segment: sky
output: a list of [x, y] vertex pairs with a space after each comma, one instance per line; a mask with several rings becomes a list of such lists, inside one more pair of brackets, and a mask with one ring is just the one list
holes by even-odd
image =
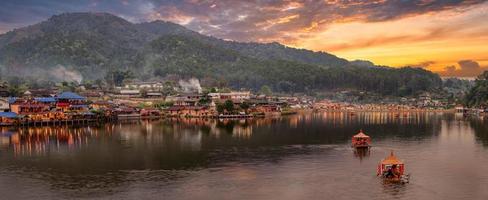
[[443, 76], [473, 77], [488, 69], [488, 0], [317, 0], [294, 1], [290, 0], [75, 0], [0, 0], [0, 33], [40, 22], [53, 15], [68, 12], [107, 12], [117, 15], [135, 23], [158, 20], [175, 22], [200, 33], [224, 39], [247, 42], [278, 42], [291, 47], [308, 49], [316, 51], [325, 51], [350, 60], [368, 60], [380, 65], [396, 67], [409, 66], [420, 67], [436, 72]]

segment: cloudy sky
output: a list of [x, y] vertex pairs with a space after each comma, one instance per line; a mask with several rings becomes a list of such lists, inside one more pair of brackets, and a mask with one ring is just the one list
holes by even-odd
[[75, 0], [0, 0], [0, 33], [42, 21], [55, 14], [66, 12], [91, 11], [96, 12], [110, 12], [133, 22], [160, 20], [172, 21], [204, 34], [226, 39], [242, 41], [271, 42], [275, 41], [294, 47], [329, 52], [350, 60], [358, 59], [369, 60], [377, 64], [398, 67], [407, 65], [423, 67], [446, 76], [475, 76], [488, 67], [488, 0], [322, 0], [305, 0], [301, 1], [283, 0]]

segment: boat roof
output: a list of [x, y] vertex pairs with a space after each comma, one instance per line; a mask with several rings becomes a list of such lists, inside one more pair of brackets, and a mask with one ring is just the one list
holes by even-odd
[[365, 134], [364, 134], [362, 130], [360, 130], [360, 132], [352, 137], [357, 138], [370, 138], [370, 136], [369, 136]]
[[396, 164], [396, 165], [400, 164], [404, 164], [403, 161], [399, 160], [394, 154], [392, 150], [389, 156], [383, 160], [382, 160], [381, 164], [386, 165], [392, 165]]

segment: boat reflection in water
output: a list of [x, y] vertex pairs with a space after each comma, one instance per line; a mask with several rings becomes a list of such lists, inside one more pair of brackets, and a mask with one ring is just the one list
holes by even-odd
[[362, 161], [364, 157], [365, 158], [370, 156], [370, 149], [368, 148], [354, 148], [354, 156], [358, 158], [359, 158], [360, 161]]

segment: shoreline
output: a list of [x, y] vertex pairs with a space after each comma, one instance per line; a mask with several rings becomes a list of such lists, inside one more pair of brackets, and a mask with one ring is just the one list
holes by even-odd
[[113, 122], [117, 122], [160, 119], [185, 119], [189, 118], [212, 119], [234, 119], [236, 120], [247, 119], [264, 118], [282, 116], [287, 116], [310, 112], [329, 112], [344, 113], [354, 115], [357, 113], [377, 113], [377, 112], [394, 114], [419, 113], [456, 113], [454, 109], [437, 109], [433, 110], [427, 109], [394, 110], [390, 110], [352, 109], [354, 110], [346, 109], [298, 109], [296, 110], [273, 114], [267, 114], [228, 115], [204, 116], [194, 116], [190, 115], [182, 116], [169, 115], [151, 116], [121, 116], [113, 118], [90, 118], [82, 119], [60, 120], [19, 121], [11, 123], [4, 123], [0, 124], [0, 127], [10, 127], [51, 126], [64, 125], [87, 124], [91, 124]]

